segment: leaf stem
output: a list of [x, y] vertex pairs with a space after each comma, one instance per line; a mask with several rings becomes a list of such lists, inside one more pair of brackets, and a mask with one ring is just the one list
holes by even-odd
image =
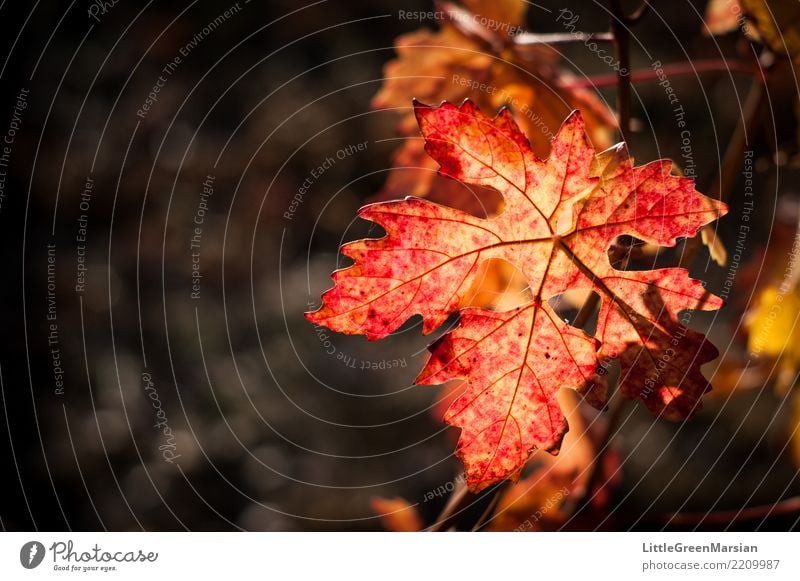
[[603, 459], [610, 447], [611, 441], [616, 434], [627, 400], [617, 389], [612, 395], [609, 402], [609, 412], [608, 419], [599, 442], [596, 455], [591, 466], [584, 490], [578, 501], [573, 505], [574, 509], [573, 516], [587, 506], [592, 499], [603, 472]]

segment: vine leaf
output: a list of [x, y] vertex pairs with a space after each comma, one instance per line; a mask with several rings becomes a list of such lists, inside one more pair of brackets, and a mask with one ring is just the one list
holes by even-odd
[[[692, 180], [672, 175], [672, 163], [665, 159], [635, 168], [623, 144], [596, 155], [588, 142], [581, 114], [577, 110], [568, 117], [552, 141], [549, 158], [538, 159], [507, 109], [491, 119], [466, 100], [460, 107], [446, 102], [437, 108], [415, 102], [415, 111], [428, 154], [440, 165], [439, 173], [467, 184], [495, 189], [504, 198], [504, 211], [488, 220], [419, 198], [370, 204], [361, 209], [358, 215], [385, 228], [385, 237], [345, 243], [341, 251], [355, 263], [333, 274], [334, 287], [324, 293], [322, 307], [305, 315], [309, 321], [346, 334], [363, 334], [373, 341], [389, 335], [415, 314], [421, 314], [424, 334], [434, 332], [452, 313], [460, 313], [459, 327], [432, 343], [430, 358], [416, 381], [421, 384], [437, 384], [464, 378], [467, 386], [445, 414], [445, 421], [462, 429], [457, 452], [466, 465], [467, 482], [474, 492], [517, 474], [535, 448], [557, 453], [568, 426], [555, 396], [561, 388], [575, 389], [595, 408], [605, 408], [609, 361], [620, 360], [622, 391], [627, 397], [641, 399], [656, 416], [674, 420], [685, 419], [701, 406], [700, 398], [710, 387], [699, 368], [718, 354], [702, 334], [689, 330], [679, 314], [700, 304], [704, 310], [719, 309], [724, 302], [679, 268], [639, 271], [616, 270], [610, 263], [607, 250], [619, 236], [627, 235], [661, 246], [671, 246], [728, 211], [725, 205], [696, 192]], [[504, 260], [523, 274], [529, 288], [529, 302], [507, 311], [460, 307], [482, 262]], [[602, 298], [595, 337], [562, 321], [547, 301], [573, 288], [596, 292]]]

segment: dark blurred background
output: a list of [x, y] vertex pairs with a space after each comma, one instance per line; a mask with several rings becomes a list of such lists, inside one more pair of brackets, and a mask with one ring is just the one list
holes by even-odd
[[[0, 213], [3, 264], [0, 447], [0, 524], [4, 530], [377, 530], [381, 525], [369, 504], [373, 496], [403, 496], [430, 521], [442, 507], [444, 498], [424, 502], [426, 493], [451, 481], [461, 468], [452, 454], [456, 436], [431, 412], [440, 390], [412, 385], [429, 343], [414, 320], [380, 344], [315, 328], [302, 318], [328, 286], [340, 243], [374, 231], [354, 218], [357, 208], [382, 188], [396, 146], [396, 113], [369, 109], [397, 35], [437, 23], [398, 19], [398, 10], [431, 10], [427, 0], [287, 2], [78, 2], [0, 2], [1, 133], [18, 113]], [[624, 478], [610, 507], [639, 527], [653, 526], [635, 517], [672, 511], [733, 508], [771, 502], [800, 491], [795, 469], [782, 453], [785, 409], [770, 389], [754, 389], [734, 399], [710, 398], [704, 412], [686, 426], [655, 422], [640, 406], [631, 406], [617, 440]], [[690, 123], [698, 186], [709, 186], [738, 117], [749, 80], [732, 73], [673, 79]], [[737, 54], [735, 38], [711, 39], [700, 34], [704, 1], [665, 4], [641, 25], [633, 42], [634, 64], [646, 69], [654, 59], [665, 63]], [[757, 159], [757, 218], [742, 261], [764, 250], [785, 184], [774, 180], [774, 144], [794, 139], [792, 101], [776, 95], [767, 131], [749, 137]], [[661, 156], [680, 158], [680, 133], [662, 87], [637, 83], [633, 107], [640, 131], [631, 137], [631, 150], [642, 163]], [[709, 330], [721, 352], [744, 350], [736, 340], [737, 312], [695, 315], [692, 325]], [[561, 4], [550, 0], [530, 7], [527, 26], [534, 31], [564, 31], [553, 19]], [[579, 45], [564, 50], [576, 75], [606, 74], [603, 63]], [[703, 250], [692, 270], [718, 292], [728, 270], [711, 263]], [[584, 29], [607, 31], [608, 17], [602, 4], [580, 3]], [[733, 194], [731, 215], [720, 226], [730, 248], [735, 244], [741, 198]], [[762, 528], [786, 529], [793, 517], [756, 522]], [[601, 93], [613, 106], [614, 88]]]

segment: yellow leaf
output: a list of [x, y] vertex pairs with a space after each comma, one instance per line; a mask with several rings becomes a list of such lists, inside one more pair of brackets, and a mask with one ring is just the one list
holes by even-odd
[[795, 290], [783, 290], [774, 286], [768, 286], [761, 292], [756, 307], [746, 323], [749, 332], [748, 348], [753, 356], [764, 356], [779, 359], [780, 363], [778, 382], [779, 391], [783, 391], [789, 387], [800, 362], [800, 297]]
[[797, 355], [800, 350], [797, 340], [800, 336], [796, 322], [800, 307], [800, 299], [795, 292], [781, 293], [779, 289], [773, 286], [769, 286], [763, 290], [760, 296], [752, 319], [748, 325], [749, 329], [748, 348], [755, 355], [762, 355], [776, 357]]
[[702, 228], [700, 232], [702, 241], [705, 246], [708, 247], [711, 258], [719, 265], [723, 267], [727, 265], [727, 258], [728, 256], [726, 247], [720, 239], [717, 234], [716, 228], [710, 228], [707, 226]]
[[800, 3], [796, 0], [747, 0], [740, 0], [745, 12], [749, 16], [758, 32], [760, 39], [776, 53], [786, 55], [796, 61], [800, 58]]

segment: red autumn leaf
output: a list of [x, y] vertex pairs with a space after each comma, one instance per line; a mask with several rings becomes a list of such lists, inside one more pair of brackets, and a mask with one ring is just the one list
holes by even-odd
[[[548, 160], [538, 160], [507, 109], [492, 120], [466, 100], [460, 107], [447, 103], [437, 107], [414, 104], [427, 152], [440, 166], [440, 173], [468, 184], [494, 188], [504, 197], [504, 210], [488, 220], [418, 198], [372, 204], [360, 209], [359, 216], [383, 226], [387, 236], [346, 243], [341, 249], [355, 264], [332, 274], [335, 285], [323, 295], [323, 307], [306, 315], [310, 321], [347, 334], [364, 334], [372, 341], [390, 334], [416, 313], [422, 316], [424, 333], [431, 333], [455, 312], [461, 313], [459, 326], [430, 346], [431, 355], [416, 382], [436, 385], [459, 377], [467, 382], [464, 392], [453, 402], [444, 419], [462, 430], [457, 454], [465, 461], [468, 484], [476, 491], [516, 474], [536, 447], [556, 453], [568, 427], [556, 398], [559, 388], [573, 388], [599, 410], [606, 404], [605, 368], [612, 358], [621, 361], [621, 389], [627, 397], [642, 399], [654, 415], [673, 420], [684, 419], [700, 407], [700, 397], [710, 388], [699, 367], [717, 356], [717, 350], [700, 334], [679, 323], [679, 312], [696, 307], [706, 293], [701, 283], [679, 268], [639, 271], [615, 270], [606, 252], [618, 236], [627, 235], [661, 246], [674, 246], [678, 237], [693, 236], [698, 229], [726, 212], [726, 206], [695, 191], [692, 180], [671, 175], [672, 162], [661, 160], [636, 168], [622, 145], [597, 155], [588, 144], [580, 112], [572, 112], [554, 138]], [[530, 301], [510, 311], [460, 307], [482, 263], [488, 260], [506, 260], [524, 275], [530, 290]], [[572, 288], [598, 292], [602, 298], [595, 338], [561, 320], [546, 301]], [[724, 301], [712, 295], [700, 304], [705, 311], [720, 308]]]

